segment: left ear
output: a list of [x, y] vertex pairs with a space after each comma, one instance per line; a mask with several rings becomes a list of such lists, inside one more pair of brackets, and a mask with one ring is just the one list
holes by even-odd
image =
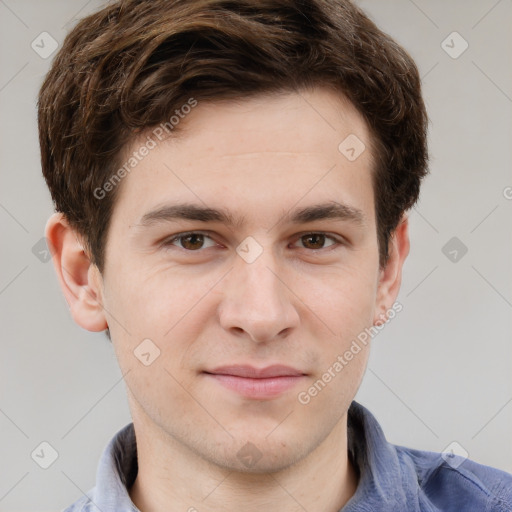
[[381, 269], [379, 279], [374, 320], [373, 321], [374, 325], [384, 322], [387, 318], [387, 311], [391, 308], [395, 301], [401, 285], [403, 263], [409, 253], [410, 245], [408, 229], [408, 217], [404, 214], [399, 224], [390, 237], [388, 249], [389, 257], [385, 267]]

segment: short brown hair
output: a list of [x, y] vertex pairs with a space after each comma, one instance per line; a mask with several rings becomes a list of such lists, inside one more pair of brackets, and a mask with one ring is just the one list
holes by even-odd
[[403, 213], [418, 200], [421, 179], [427, 174], [427, 116], [422, 98], [418, 70], [408, 53], [383, 32], [352, 2], [343, 0], [120, 0], [81, 20], [67, 36], [42, 85], [37, 106], [43, 172], [56, 208], [83, 237], [93, 262], [103, 271], [105, 245], [109, 224], [119, 186], [100, 199], [94, 192], [113, 176], [120, 163], [121, 150], [140, 132], [166, 121], [192, 97], [196, 100], [242, 99], [250, 96], [300, 90], [317, 86], [333, 87], [351, 101], [367, 122], [371, 133], [374, 160], [373, 185], [381, 267], [388, 261], [388, 238], [400, 221]]

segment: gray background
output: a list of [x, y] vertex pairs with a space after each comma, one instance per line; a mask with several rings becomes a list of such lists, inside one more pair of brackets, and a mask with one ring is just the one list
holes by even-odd
[[[406, 47], [419, 64], [430, 119], [431, 174], [425, 182], [420, 203], [410, 214], [412, 251], [405, 265], [400, 301], [404, 310], [375, 338], [369, 368], [357, 398], [375, 414], [391, 443], [440, 452], [456, 440], [476, 461], [512, 472], [512, 349], [511, 345], [512, 199], [511, 153], [512, 69], [510, 65], [512, 1], [366, 0], [358, 2], [379, 25]], [[124, 387], [112, 348], [103, 334], [90, 334], [73, 324], [50, 262], [41, 262], [31, 250], [43, 236], [44, 225], [53, 208], [41, 174], [36, 122], [36, 94], [53, 56], [43, 60], [30, 46], [44, 30], [60, 43], [77, 18], [94, 11], [102, 2], [58, 0], [0, 0], [0, 124], [1, 165], [0, 214], [2, 253], [0, 272], [0, 306], [3, 337], [0, 376], [0, 511], [50, 511], [64, 508], [93, 486], [98, 459], [113, 434], [130, 421]], [[58, 451], [58, 459], [45, 471], [32, 460], [31, 453], [44, 440]], [[456, 59], [449, 56], [443, 47], [457, 53], [463, 48], [461, 39], [445, 38], [456, 30], [470, 46]], [[452, 237], [457, 237], [456, 246], [442, 249]], [[460, 243], [468, 248], [461, 258]]]

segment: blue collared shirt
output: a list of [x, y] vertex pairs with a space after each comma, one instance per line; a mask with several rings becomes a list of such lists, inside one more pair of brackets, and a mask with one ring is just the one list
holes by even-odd
[[[380, 426], [372, 414], [354, 400], [348, 410], [348, 437], [349, 455], [360, 476], [356, 492], [340, 512], [512, 512], [512, 475], [502, 471], [465, 459], [433, 452], [421, 451], [391, 444], [387, 442]], [[138, 471], [136, 443], [132, 422], [118, 432], [107, 446], [99, 462], [95, 488], [62, 512], [140, 512], [129, 497], [128, 490], [135, 480]]]

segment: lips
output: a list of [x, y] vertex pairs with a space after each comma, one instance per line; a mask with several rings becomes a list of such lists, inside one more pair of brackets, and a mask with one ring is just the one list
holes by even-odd
[[306, 377], [304, 373], [291, 367], [283, 365], [273, 365], [263, 368], [258, 369], [249, 365], [233, 365], [219, 367], [212, 370], [203, 372], [205, 376], [231, 391], [245, 398], [259, 400], [266, 400], [278, 397], [294, 387]]
[[304, 375], [302, 372], [290, 367], [282, 365], [273, 365], [260, 369], [247, 365], [234, 365], [232, 366], [223, 366], [207, 372], [206, 373], [217, 375], [230, 375], [232, 376], [256, 379], [260, 379], [276, 377], [291, 376], [295, 377]]

